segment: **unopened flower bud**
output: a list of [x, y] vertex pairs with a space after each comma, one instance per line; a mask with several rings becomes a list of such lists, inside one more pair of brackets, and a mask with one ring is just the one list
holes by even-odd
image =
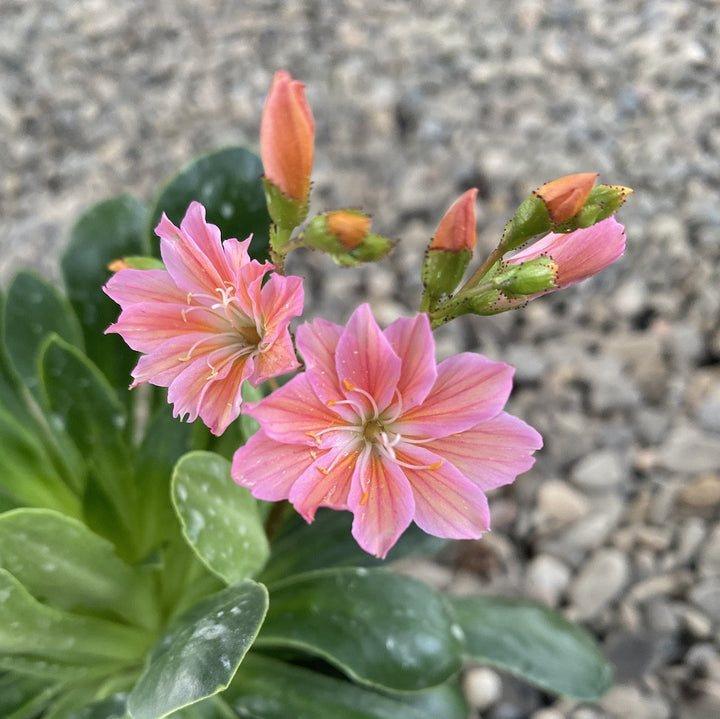
[[304, 94], [304, 85], [292, 79], [289, 73], [282, 71], [276, 73], [262, 114], [260, 133], [260, 144], [268, 209], [273, 220], [278, 225], [291, 229], [301, 223], [307, 214], [310, 191], [310, 181], [314, 151], [314, 119]]
[[622, 205], [633, 190], [622, 186], [599, 185], [592, 190], [584, 206], [572, 221], [570, 229], [587, 228], [613, 215]]
[[371, 222], [370, 217], [358, 210], [347, 209], [322, 213], [312, 218], [298, 238], [299, 245], [326, 252], [340, 266], [355, 266], [361, 263], [378, 260], [390, 251], [395, 243], [387, 238], [369, 232]]
[[425, 290], [422, 307], [426, 309], [434, 307], [441, 298], [451, 294], [459, 285], [470, 261], [476, 242], [476, 226], [475, 203], [478, 190], [473, 187], [458, 198], [450, 207], [440, 222], [425, 257], [422, 270], [422, 279]]
[[549, 257], [542, 256], [517, 264], [501, 263], [498, 274], [493, 280], [496, 287], [506, 296], [513, 299], [519, 298], [526, 299], [530, 296], [557, 288], [557, 280], [558, 266], [556, 262]]
[[580, 173], [563, 177], [547, 183], [536, 190], [533, 194], [544, 202], [553, 226], [558, 226], [576, 215], [585, 205], [599, 173]]
[[126, 256], [112, 261], [107, 265], [107, 269], [112, 272], [116, 273], [124, 269], [136, 269], [140, 270], [165, 269], [164, 263], [159, 259], [148, 256]]

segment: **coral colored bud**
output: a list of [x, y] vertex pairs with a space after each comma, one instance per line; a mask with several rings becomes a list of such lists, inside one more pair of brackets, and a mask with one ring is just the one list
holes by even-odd
[[362, 262], [377, 261], [391, 250], [395, 242], [387, 238], [369, 232], [371, 222], [370, 217], [358, 210], [347, 209], [318, 214], [310, 220], [298, 238], [299, 245], [328, 253], [335, 262], [342, 266], [356, 266]]
[[124, 269], [129, 269], [129, 264], [123, 258], [119, 258], [112, 261], [107, 265], [107, 269], [111, 272], [116, 273]]
[[445, 250], [456, 252], [466, 249], [473, 251], [476, 243], [476, 228], [475, 201], [478, 192], [477, 188], [472, 188], [461, 195], [450, 207], [440, 222], [430, 245], [430, 249]]
[[263, 110], [260, 132], [261, 155], [265, 176], [269, 182], [276, 186], [284, 196], [299, 203], [307, 204], [310, 192], [310, 179], [313, 161], [314, 147], [314, 120], [304, 94], [304, 85], [292, 79], [289, 73], [282, 71], [276, 72]]
[[576, 215], [582, 208], [587, 200], [599, 173], [579, 173], [560, 178], [545, 184], [533, 193], [544, 202], [553, 225], [560, 225]]
[[326, 215], [326, 224], [328, 232], [335, 237], [345, 250], [353, 250], [361, 243], [369, 231], [371, 221], [369, 217], [359, 212], [354, 212], [342, 210], [338, 211], [330, 212]]
[[108, 264], [107, 269], [114, 273], [118, 272], [123, 269], [151, 270], [152, 269], [165, 269], [164, 263], [160, 260], [156, 258], [147, 256], [127, 256], [122, 258], [116, 259]]

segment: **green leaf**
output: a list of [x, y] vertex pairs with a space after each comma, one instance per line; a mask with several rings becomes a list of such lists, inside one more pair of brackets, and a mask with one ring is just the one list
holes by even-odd
[[409, 527], [389, 553], [386, 560], [379, 560], [361, 549], [351, 534], [352, 514], [329, 509], [319, 509], [313, 523], [309, 524], [294, 512], [285, 521], [277, 537], [272, 544], [271, 556], [267, 565], [259, 577], [260, 581], [268, 584], [292, 575], [329, 567], [348, 566], [380, 566], [387, 562], [408, 556], [436, 554], [447, 542], [425, 533], [414, 524]]
[[159, 719], [177, 710], [220, 692], [228, 686], [240, 663], [256, 637], [267, 610], [267, 592], [263, 586], [250, 581], [225, 589], [201, 602], [177, 620], [153, 651], [146, 669], [129, 696], [128, 707], [133, 719]]
[[181, 522], [184, 536], [206, 566], [228, 584], [234, 584], [255, 575], [265, 562], [269, 552], [268, 544], [255, 500], [248, 490], [240, 487], [231, 479], [230, 472], [231, 466], [229, 461], [212, 453], [197, 451], [184, 456], [177, 465], [173, 477], [172, 493], [174, 505]]
[[54, 333], [79, 348], [84, 348], [81, 328], [70, 304], [64, 296], [42, 279], [28, 272], [20, 272], [13, 280], [9, 288], [4, 321], [5, 345], [9, 356], [18, 374], [26, 385], [35, 393], [38, 389], [38, 350], [49, 334]]
[[7, 570], [37, 599], [59, 609], [90, 609], [111, 610], [131, 622], [147, 628], [154, 628], [157, 624], [149, 575], [138, 569], [131, 568], [117, 557], [114, 546], [88, 529], [84, 524], [61, 514], [49, 510], [24, 508], [0, 514], [0, 566]]
[[85, 355], [58, 338], [53, 338], [47, 343], [43, 356], [43, 383], [52, 415], [52, 423], [66, 431], [84, 457], [89, 470], [89, 481], [94, 485], [93, 490], [101, 489], [110, 504], [99, 502], [89, 508], [103, 520], [92, 522], [92, 515], [88, 513], [88, 521], [94, 530], [101, 524], [112, 523], [101, 531], [122, 547], [131, 546], [137, 519], [136, 507], [138, 500], [129, 450], [124, 439], [126, 411], [107, 381]]
[[378, 569], [345, 568], [315, 572], [291, 578], [272, 587], [270, 609], [257, 646], [297, 648], [322, 657], [359, 682], [400, 691], [415, 691], [442, 683], [461, 668], [461, 633], [444, 598], [422, 582]]
[[88, 356], [96, 364], [116, 390], [126, 390], [131, 380], [130, 372], [137, 361], [137, 356], [117, 334], [104, 335], [105, 329], [117, 319], [120, 310], [117, 304], [104, 294], [102, 288], [111, 274], [107, 267], [110, 262], [127, 255], [142, 255], [151, 254], [145, 235], [147, 208], [130, 196], [118, 196], [94, 205], [81, 216], [70, 230], [67, 247], [61, 259], [61, 268], [69, 298], [81, 322]]
[[63, 666], [111, 670], [116, 667], [137, 661], [147, 651], [148, 633], [109, 621], [80, 615], [49, 607], [39, 602], [5, 569], [0, 569], [0, 657], [11, 654], [13, 669], [23, 672], [23, 661], [48, 663]]
[[53, 508], [74, 516], [81, 516], [80, 499], [67, 485], [56, 469], [47, 453], [47, 449], [37, 437], [37, 430], [30, 421], [22, 424], [5, 410], [0, 407], [0, 437], [2, 437], [2, 450], [0, 454], [0, 484], [6, 497], [14, 499], [17, 504], [24, 505]]
[[466, 638], [467, 653], [473, 660], [500, 668], [546, 690], [586, 700], [595, 700], [604, 694], [612, 684], [612, 668], [590, 635], [578, 626], [569, 622], [559, 614], [535, 602], [487, 597], [465, 597], [451, 599]]
[[410, 694], [389, 696], [344, 680], [253, 653], [251, 653], [242, 664], [230, 687], [222, 696], [240, 716], [262, 719], [367, 719], [467, 719], [468, 711], [461, 692], [457, 686], [443, 684], [438, 687]]
[[261, 261], [268, 258], [269, 227], [270, 220], [266, 207], [264, 191], [261, 183], [262, 165], [258, 157], [243, 147], [226, 147], [197, 158], [186, 165], [167, 184], [156, 201], [150, 217], [150, 234], [153, 247], [158, 242], [153, 232], [164, 212], [173, 223], [179, 226], [191, 202], [198, 201], [206, 207], [207, 220], [220, 228], [223, 239], [234, 238], [242, 241], [252, 234], [253, 238], [250, 249], [251, 256]]
[[92, 687], [84, 687], [70, 692], [53, 706], [47, 713], [43, 715], [42, 719], [124, 719], [128, 716], [126, 704], [127, 694], [120, 694], [111, 696], [95, 702]]
[[50, 702], [52, 698], [60, 689], [59, 685], [50, 684], [44, 679], [20, 675], [12, 672], [0, 676], [0, 716], [4, 719], [33, 719]]

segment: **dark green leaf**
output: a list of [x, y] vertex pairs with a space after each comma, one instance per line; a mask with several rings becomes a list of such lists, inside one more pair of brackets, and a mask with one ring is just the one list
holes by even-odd
[[8, 571], [37, 599], [59, 609], [95, 609], [110, 610], [138, 625], [153, 628], [157, 622], [152, 596], [152, 588], [147, 573], [131, 568], [117, 557], [113, 545], [88, 529], [84, 524], [59, 513], [48, 510], [23, 508], [0, 515], [0, 566]]
[[93, 687], [89, 687], [70, 692], [44, 715], [42, 719], [124, 719], [128, 716], [126, 704], [127, 694], [119, 694], [108, 697], [100, 701], [93, 701]]
[[612, 681], [612, 668], [594, 641], [587, 632], [563, 618], [560, 614], [534, 602], [487, 597], [466, 597], [452, 599], [460, 624], [466, 636], [467, 654], [474, 660], [506, 670], [546, 690], [586, 700], [595, 700], [607, 691]]
[[157, 241], [153, 231], [164, 212], [174, 224], [179, 225], [192, 201], [197, 201], [205, 205], [207, 220], [220, 228], [223, 239], [234, 238], [242, 241], [252, 234], [253, 238], [250, 250], [251, 256], [261, 261], [268, 257], [268, 244], [270, 219], [266, 208], [264, 191], [261, 184], [262, 166], [258, 157], [243, 147], [227, 147], [197, 158], [182, 168], [178, 174], [169, 181], [158, 198], [151, 213], [150, 222], [151, 243], [156, 247]]
[[131, 371], [137, 361], [137, 356], [117, 334], [104, 335], [105, 329], [118, 318], [120, 308], [101, 290], [111, 273], [108, 269], [109, 262], [127, 255], [141, 255], [151, 253], [145, 236], [147, 209], [133, 197], [119, 196], [107, 200], [92, 207], [81, 216], [70, 231], [68, 244], [61, 261], [62, 271], [69, 298], [81, 322], [88, 355], [104, 374], [116, 391], [125, 390], [131, 382]]
[[28, 272], [20, 272], [13, 280], [9, 289], [4, 321], [5, 346], [16, 371], [28, 388], [34, 392], [38, 391], [38, 350], [48, 336], [54, 333], [82, 350], [83, 342], [81, 328], [70, 304], [64, 296], [43, 280]]
[[358, 681], [399, 691], [415, 691], [442, 683], [461, 668], [461, 631], [443, 597], [422, 582], [379, 569], [344, 568], [315, 572], [291, 578], [272, 587], [270, 609], [257, 646], [297, 648], [322, 657]]
[[37, 716], [59, 690], [57, 685], [48, 683], [46, 680], [17, 674], [12, 672], [0, 676], [0, 716], [4, 719], [31, 719]]
[[251, 581], [227, 588], [203, 601], [177, 620], [153, 650], [147, 667], [129, 697], [128, 706], [133, 719], [159, 719], [177, 710], [220, 692], [228, 686], [240, 663], [256, 637], [267, 610], [267, 593], [263, 586]]
[[98, 525], [111, 521], [113, 514], [119, 519], [101, 531], [121, 546], [130, 546], [135, 537], [134, 529], [138, 520], [136, 508], [139, 501], [133, 475], [129, 450], [124, 439], [126, 416], [124, 408], [105, 379], [88, 359], [76, 349], [55, 337], [48, 342], [43, 357], [43, 382], [54, 425], [62, 427], [69, 435], [85, 459], [89, 470], [89, 478], [94, 490], [100, 489], [109, 502], [105, 507], [94, 492], [89, 495], [95, 502], [89, 509], [99, 515], [104, 508], [102, 522], [93, 522], [90, 513], [87, 521], [98, 532]]
[[140, 541], [146, 555], [167, 540], [177, 535], [179, 530], [177, 518], [172, 506], [170, 489], [172, 473], [175, 465], [182, 455], [189, 451], [193, 428], [191, 424], [179, 421], [173, 417], [170, 405], [162, 403], [146, 430], [135, 461], [135, 480], [142, 499], [139, 509], [142, 518], [138, 526], [143, 535]]
[[[314, 522], [310, 525], [294, 512], [289, 516], [272, 545], [271, 558], [259, 578], [263, 583], [271, 583], [289, 576], [317, 569], [338, 566], [382, 566], [385, 562], [370, 555], [361, 549], [351, 534], [352, 517], [350, 513], [327, 509], [319, 509]], [[437, 553], [447, 541], [425, 534], [414, 524], [409, 527], [389, 553], [386, 561], [392, 561], [408, 556]]]
[[248, 490], [240, 487], [231, 479], [230, 472], [231, 466], [229, 461], [210, 452], [193, 452], [180, 459], [173, 476], [173, 502], [182, 524], [184, 536], [207, 567], [228, 584], [234, 584], [252, 576], [262, 567], [268, 555], [269, 549], [263, 526], [259, 516], [256, 501]]
[[344, 680], [263, 656], [253, 652], [244, 661], [230, 687], [222, 696], [236, 711], [240, 717], [252, 717], [256, 719], [388, 719], [466, 719], [468, 712], [462, 694], [457, 687], [446, 684], [419, 692], [402, 695], [389, 696]]

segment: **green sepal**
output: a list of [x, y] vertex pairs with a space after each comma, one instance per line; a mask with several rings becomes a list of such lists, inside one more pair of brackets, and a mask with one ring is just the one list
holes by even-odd
[[471, 259], [472, 253], [468, 248], [456, 251], [429, 248], [425, 255], [421, 273], [422, 282], [425, 289], [422, 306], [433, 309], [443, 297], [451, 295], [457, 288], [461, 281]]
[[502, 292], [508, 299], [525, 299], [529, 296], [549, 290], [557, 288], [557, 263], [548, 257], [540, 257], [515, 265], [501, 263], [496, 276], [490, 278], [496, 288]]
[[340, 253], [330, 254], [331, 259], [338, 265], [344, 267], [354, 267], [360, 264], [379, 260], [391, 251], [395, 245], [397, 241], [372, 233], [367, 233], [360, 244], [351, 250]]
[[[301, 224], [306, 219], [309, 209], [309, 204], [307, 200], [301, 201], [288, 197], [264, 175], [262, 180], [268, 212], [274, 224], [288, 233]], [[278, 246], [271, 248], [276, 251], [282, 248]]]
[[534, 195], [530, 195], [522, 203], [511, 220], [507, 224], [501, 242], [503, 253], [516, 249], [533, 237], [539, 234], [544, 233], [552, 229], [552, 223], [546, 206], [543, 200]]
[[622, 206], [632, 190], [622, 186], [599, 185], [594, 187], [582, 209], [570, 220], [559, 227], [557, 231], [566, 232], [581, 228], [587, 228], [613, 215]]

